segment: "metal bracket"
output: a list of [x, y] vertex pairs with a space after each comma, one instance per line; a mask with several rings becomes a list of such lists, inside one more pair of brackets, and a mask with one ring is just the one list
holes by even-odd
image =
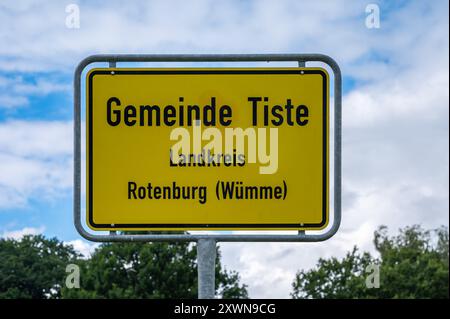
[[[125, 54], [121, 55], [91, 55], [80, 62], [75, 71], [74, 78], [74, 202], [74, 225], [81, 236], [88, 240], [96, 242], [132, 242], [136, 241], [143, 242], [182, 241], [187, 242], [208, 240], [216, 242], [314, 242], [327, 240], [333, 236], [339, 228], [341, 220], [341, 150], [342, 128], [341, 122], [342, 112], [342, 82], [340, 69], [337, 63], [328, 56], [320, 54], [244, 54], [170, 55], [133, 55]], [[334, 213], [333, 224], [325, 233], [313, 234], [306, 234], [303, 230], [296, 235], [236, 235], [214, 234], [135, 234], [117, 234], [113, 233], [102, 235], [92, 234], [85, 229], [81, 222], [81, 108], [81, 76], [83, 71], [89, 64], [99, 62], [109, 63], [109, 67], [115, 67], [117, 62], [276, 62], [274, 61], [293, 62], [298, 62], [300, 67], [307, 62], [321, 62], [328, 65], [334, 73]]]

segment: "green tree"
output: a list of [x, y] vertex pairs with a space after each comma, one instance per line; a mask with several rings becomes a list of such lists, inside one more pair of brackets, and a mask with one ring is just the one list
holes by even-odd
[[[97, 248], [90, 258], [84, 258], [71, 247], [55, 238], [47, 239], [41, 235], [35, 236], [29, 235], [19, 240], [9, 239], [0, 239], [0, 298], [197, 298], [197, 280], [196, 247], [191, 243], [114, 243], [104, 244]], [[224, 270], [220, 262], [220, 251], [218, 250], [216, 265], [216, 278], [217, 296], [225, 298], [248, 298], [246, 286], [239, 283], [240, 278], [237, 272]], [[80, 288], [69, 289], [64, 285], [67, 276], [66, 269], [67, 264], [77, 264], [80, 269]]]
[[66, 273], [65, 271], [68, 264], [76, 262], [79, 256], [71, 246], [65, 245], [55, 238], [47, 239], [41, 235], [37, 236], [33, 236], [27, 235], [20, 240], [8, 239], [0, 239], [0, 298], [57, 298], [61, 297], [61, 288], [65, 282]]
[[[196, 248], [194, 244], [188, 243], [110, 243], [104, 244], [97, 248], [89, 260], [83, 261], [79, 264], [81, 268], [81, 289], [63, 289], [63, 298], [197, 298], [197, 279]], [[239, 277], [237, 273], [223, 270], [220, 261], [220, 252], [218, 251], [216, 263], [216, 279], [217, 295], [224, 298], [247, 298], [246, 285], [239, 285]]]
[[[293, 283], [292, 298], [449, 298], [449, 240], [448, 229], [443, 227], [432, 231], [423, 230], [420, 226], [415, 225], [400, 230], [398, 235], [389, 237], [387, 227], [381, 226], [374, 234], [374, 244], [379, 256], [377, 259], [368, 253], [359, 253], [356, 247], [341, 260], [336, 258], [320, 259], [314, 269], [298, 272]], [[380, 281], [380, 288], [366, 288], [367, 267], [372, 264], [379, 265]]]

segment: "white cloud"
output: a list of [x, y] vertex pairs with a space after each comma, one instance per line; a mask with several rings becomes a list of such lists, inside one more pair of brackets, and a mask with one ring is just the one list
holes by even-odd
[[45, 229], [43, 226], [38, 228], [32, 227], [27, 227], [17, 230], [4, 231], [1, 235], [0, 237], [5, 238], [17, 240], [19, 240], [25, 236], [28, 235], [38, 235], [43, 233]]
[[72, 245], [74, 249], [80, 253], [86, 258], [90, 257], [91, 255], [99, 245], [98, 243], [91, 243], [80, 239], [69, 241], [65, 244]]
[[0, 148], [1, 152], [14, 156], [19, 156], [25, 158], [54, 158], [58, 156], [67, 156], [72, 154], [73, 148], [72, 138], [73, 136], [73, 123], [70, 121], [24, 121], [17, 120], [13, 121], [8, 121], [0, 124]]
[[[44, 233], [46, 227], [43, 226], [39, 227], [25, 227], [21, 229], [11, 230], [6, 230], [0, 233], [0, 238], [19, 240], [23, 238], [24, 236], [29, 235], [39, 235]], [[82, 254], [85, 259], [91, 256], [91, 255], [100, 244], [96, 243], [91, 243], [84, 240], [78, 239], [73, 240], [65, 242], [66, 245], [70, 245], [78, 252]]]
[[72, 122], [50, 121], [11, 121], [0, 124], [0, 208], [6, 208], [26, 206], [30, 198], [52, 201], [67, 193], [72, 188], [72, 159], [73, 155], [72, 146], [72, 133], [73, 129]]
[[70, 84], [63, 84], [47, 80], [42, 78], [38, 78], [36, 82], [32, 84], [24, 82], [16, 84], [13, 90], [19, 94], [23, 94], [28, 96], [31, 95], [46, 95], [50, 93], [59, 92], [69, 92], [72, 88]]
[[64, 92], [68, 93], [72, 87], [67, 83], [61, 83], [56, 80], [48, 76], [39, 76], [31, 82], [24, 80], [24, 78], [20, 76], [0, 76], [0, 108], [11, 108], [30, 105], [29, 98], [33, 96], [43, 96], [57, 92]]
[[13, 96], [9, 94], [4, 94], [0, 95], [0, 107], [5, 108], [13, 108], [15, 107], [28, 105], [29, 102], [27, 98], [23, 96]]
[[[120, 1], [109, 1], [108, 4], [80, 2], [80, 29], [65, 28], [65, 4], [32, 2], [26, 6], [11, 6], [7, 9], [0, 9], [0, 19], [4, 25], [0, 34], [0, 41], [9, 45], [0, 47], [0, 69], [28, 71], [73, 71], [75, 65], [85, 56], [94, 53], [132, 53], [241, 52], [321, 52], [330, 54], [339, 59], [344, 67], [355, 65], [381, 43], [364, 26], [364, 14], [365, 4], [358, 1], [351, 2], [327, 1], [319, 3], [315, 1], [231, 1], [221, 2], [204, 0], [188, 1], [156, 1], [136, 2], [131, 6], [123, 6]], [[353, 75], [362, 76], [357, 71]], [[43, 24], [42, 16], [47, 18]]]
[[345, 108], [344, 120], [347, 127], [356, 127], [367, 128], [368, 126], [375, 127], [390, 121], [394, 126], [396, 122], [402, 122], [414, 119], [420, 114], [423, 122], [427, 123], [434, 120], [438, 121], [442, 121], [442, 117], [448, 112], [448, 98], [449, 94], [448, 83], [448, 74], [442, 73], [442, 68], [448, 69], [448, 61], [441, 59], [441, 61], [435, 61], [427, 66], [426, 74], [423, 74], [421, 66], [412, 67], [408, 71], [384, 77], [380, 77], [379, 81], [350, 92], [344, 99], [343, 103]]

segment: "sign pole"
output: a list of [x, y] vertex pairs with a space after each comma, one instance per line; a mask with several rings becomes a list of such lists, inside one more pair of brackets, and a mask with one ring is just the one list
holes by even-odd
[[198, 278], [198, 299], [214, 299], [215, 295], [215, 271], [216, 249], [216, 241], [213, 239], [199, 239], [197, 242], [197, 256]]

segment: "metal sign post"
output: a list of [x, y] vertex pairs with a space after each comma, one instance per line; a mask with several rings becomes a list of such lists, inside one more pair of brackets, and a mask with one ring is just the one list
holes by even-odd
[[198, 278], [198, 299], [213, 299], [215, 295], [215, 271], [216, 249], [216, 241], [212, 239], [202, 239], [197, 242], [197, 256]]
[[[198, 264], [198, 292], [199, 298], [214, 298], [215, 290], [215, 274], [216, 242], [315, 242], [327, 240], [333, 236], [339, 228], [341, 220], [341, 118], [342, 83], [341, 74], [338, 64], [331, 58], [325, 55], [317, 54], [249, 54], [243, 55], [239, 54], [219, 55], [125, 55], [95, 55], [86, 58], [77, 66], [74, 77], [74, 216], [74, 225], [81, 236], [90, 241], [99, 242], [173, 242], [181, 241], [188, 242], [197, 242]], [[81, 210], [81, 109], [82, 105], [81, 98], [81, 90], [82, 74], [89, 65], [95, 63], [106, 63], [115, 70], [109, 73], [114, 74], [121, 71], [117, 63], [142, 62], [183, 62], [187, 63], [198, 62], [276, 62], [274, 61], [297, 62], [301, 68], [308, 62], [318, 62], [328, 65], [333, 72], [334, 84], [333, 91], [334, 105], [334, 155], [333, 159], [334, 169], [333, 207], [334, 211], [330, 224], [324, 231], [308, 233], [301, 229], [296, 235], [265, 235], [261, 234], [253, 235], [230, 234], [122, 234], [115, 231], [114, 224], [111, 224], [111, 232], [104, 234], [96, 234], [87, 230], [83, 224]]]

